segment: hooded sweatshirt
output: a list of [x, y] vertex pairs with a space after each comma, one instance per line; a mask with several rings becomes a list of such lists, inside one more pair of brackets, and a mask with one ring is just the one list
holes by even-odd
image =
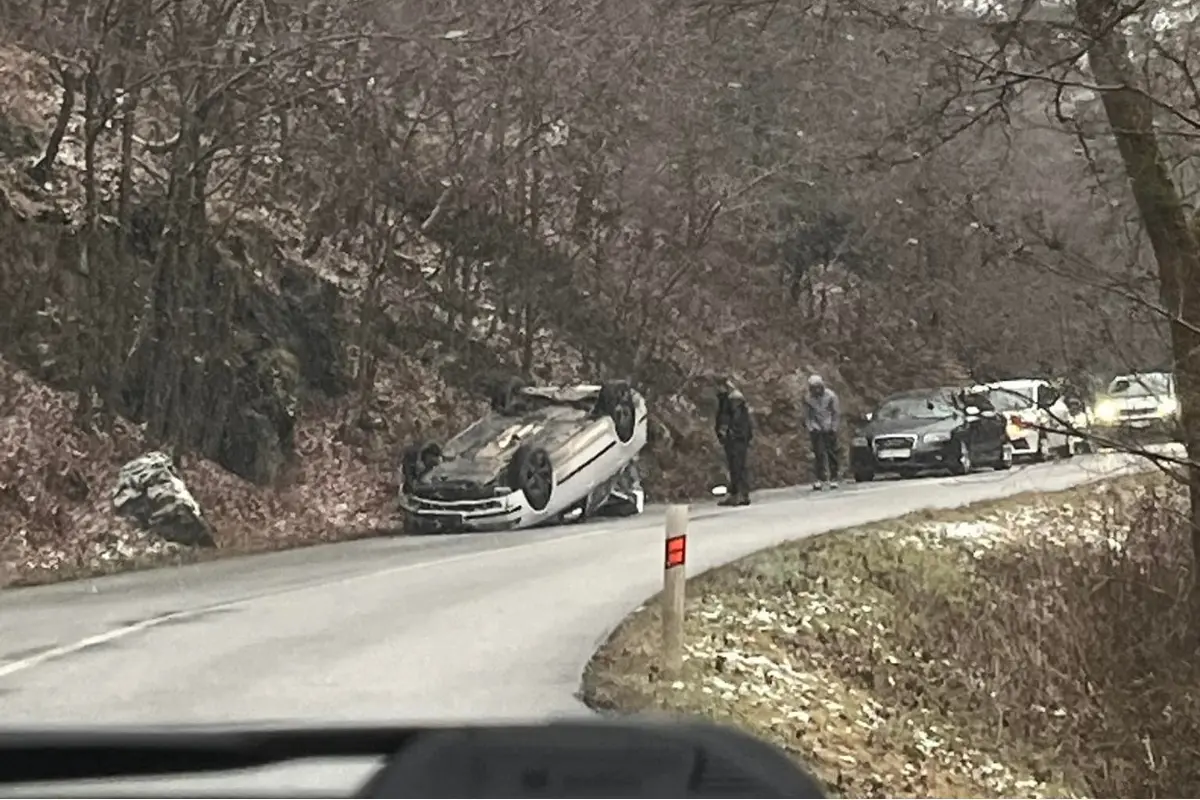
[[839, 429], [840, 421], [840, 406], [838, 398], [835, 392], [826, 385], [822, 391], [817, 392], [810, 389], [806, 392], [804, 403], [806, 428], [810, 432], [835, 432]]

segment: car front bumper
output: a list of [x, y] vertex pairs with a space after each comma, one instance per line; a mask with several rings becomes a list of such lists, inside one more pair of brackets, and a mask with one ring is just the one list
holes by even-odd
[[960, 451], [957, 443], [950, 441], [924, 442], [919, 439], [911, 440], [911, 447], [902, 448], [889, 446], [880, 448], [881, 444], [891, 444], [897, 440], [886, 440], [880, 437], [873, 441], [857, 439], [852, 443], [850, 454], [851, 469], [855, 472], [888, 473], [898, 473], [950, 469], [956, 462]]
[[405, 518], [406, 532], [423, 534], [434, 533], [481, 532], [510, 530], [519, 526], [527, 512], [521, 492], [514, 492], [510, 494], [482, 499], [454, 500], [437, 500], [405, 494], [401, 496], [399, 506]]

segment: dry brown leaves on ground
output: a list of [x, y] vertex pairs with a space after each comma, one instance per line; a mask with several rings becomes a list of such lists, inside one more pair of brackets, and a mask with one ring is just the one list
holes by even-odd
[[0, 358], [0, 586], [61, 579], [214, 556], [250, 553], [349, 538], [385, 530], [392, 524], [390, 502], [394, 495], [390, 472], [363, 459], [362, 448], [343, 442], [335, 412], [313, 414], [301, 424], [297, 435], [298, 465], [283, 488], [256, 487], [203, 460], [187, 459], [182, 477], [215, 527], [219, 547], [216, 553], [194, 553], [146, 536], [112, 514], [111, 493], [120, 465], [147, 450], [139, 428], [117, 418], [109, 431], [84, 431], [75, 424], [71, 397], [44, 386]]
[[1032, 496], [940, 514], [926, 514], [767, 551], [693, 581], [687, 619], [687, 662], [678, 680], [659, 679], [654, 657], [658, 639], [657, 608], [653, 603], [625, 622], [588, 667], [584, 694], [594, 706], [622, 712], [656, 709], [699, 714], [736, 725], [779, 743], [809, 765], [839, 794], [861, 797], [1196, 796], [1200, 782], [1192, 766], [1200, 749], [1199, 667], [1194, 666], [1186, 597], [1187, 538], [1179, 522], [1182, 494], [1158, 477], [1139, 476], [1053, 495]]

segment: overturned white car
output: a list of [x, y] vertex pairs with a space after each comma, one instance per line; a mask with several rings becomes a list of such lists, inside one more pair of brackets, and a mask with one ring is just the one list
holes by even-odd
[[513, 380], [493, 395], [491, 412], [442, 445], [434, 443], [407, 448], [403, 459], [401, 501], [407, 533], [426, 533], [508, 530], [605, 514], [626, 515], [641, 513], [645, 502], [636, 460], [647, 439], [647, 408], [643, 397], [625, 382], [561, 387], [530, 387]]

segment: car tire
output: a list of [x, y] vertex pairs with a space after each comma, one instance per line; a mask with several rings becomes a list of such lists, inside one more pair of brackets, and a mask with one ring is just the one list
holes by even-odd
[[874, 481], [875, 473], [870, 470], [858, 470], [853, 472], [853, 477], [856, 483], [865, 483]]
[[998, 471], [1005, 471], [1011, 469], [1013, 465], [1013, 451], [1011, 443], [1006, 442], [1002, 445], [1000, 458], [994, 466], [994, 469]]
[[522, 444], [517, 450], [509, 465], [508, 484], [512, 487], [522, 492], [530, 508], [540, 512], [548, 506], [553, 493], [554, 484], [553, 469], [548, 452], [543, 448]]
[[596, 403], [595, 412], [598, 416], [607, 416], [612, 419], [618, 439], [623, 443], [631, 441], [636, 430], [636, 408], [634, 403], [632, 390], [628, 383], [622, 381], [603, 384]]
[[972, 470], [973, 466], [971, 460], [969, 449], [965, 441], [959, 440], [959, 452], [956, 460], [950, 467], [951, 474], [956, 475], [968, 475]]

